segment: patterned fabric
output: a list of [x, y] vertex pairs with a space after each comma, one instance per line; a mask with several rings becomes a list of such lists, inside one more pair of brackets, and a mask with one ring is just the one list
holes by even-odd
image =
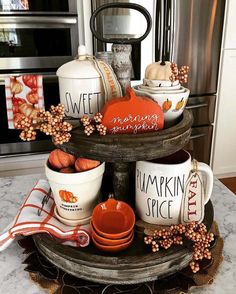
[[50, 186], [46, 180], [39, 180], [35, 187], [33, 188], [24, 202], [14, 220], [5, 231], [0, 234], [0, 251], [2, 251], [10, 245], [16, 236], [21, 235], [25, 236], [40, 233], [47, 233], [59, 240], [62, 244], [78, 247], [84, 247], [88, 245], [90, 241], [90, 229], [89, 225], [79, 225], [75, 227], [71, 227], [63, 224], [56, 219], [54, 215], [55, 203], [50, 191]]
[[6, 105], [7, 109], [8, 125], [9, 129], [14, 129], [17, 122], [24, 116], [32, 118], [36, 118], [37, 113], [38, 109], [44, 109], [43, 79], [43, 75], [25, 75], [21, 76], [14, 76], [6, 77], [5, 80]]

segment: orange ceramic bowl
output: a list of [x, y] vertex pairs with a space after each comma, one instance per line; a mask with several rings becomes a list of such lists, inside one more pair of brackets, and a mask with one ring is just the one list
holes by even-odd
[[92, 224], [91, 225], [91, 233], [94, 240], [103, 245], [113, 246], [116, 245], [120, 245], [125, 243], [129, 241], [134, 234], [133, 229], [126, 237], [119, 239], [111, 239], [105, 238], [99, 235], [95, 230]]
[[131, 207], [126, 203], [122, 201], [118, 201], [112, 198], [111, 198], [104, 202], [100, 203], [94, 208], [92, 216], [92, 223], [97, 233], [103, 237], [110, 239], [120, 239], [128, 235], [132, 230], [134, 226], [135, 222], [135, 215]]
[[130, 246], [133, 241], [134, 237], [134, 234], [132, 234], [129, 240], [125, 243], [117, 245], [110, 246], [108, 245], [104, 245], [98, 242], [93, 236], [92, 234], [92, 238], [93, 242], [98, 249], [103, 251], [110, 252], [116, 252], [121, 251], [126, 249]]

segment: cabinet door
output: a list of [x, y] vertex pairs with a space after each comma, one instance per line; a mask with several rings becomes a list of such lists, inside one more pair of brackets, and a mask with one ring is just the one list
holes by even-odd
[[236, 1], [234, 0], [229, 0], [228, 2], [227, 17], [225, 31], [226, 29], [225, 41], [224, 48], [229, 49], [236, 49]]
[[218, 109], [216, 119], [216, 127], [213, 158], [213, 169], [215, 174], [236, 173], [236, 50], [225, 50], [223, 54], [223, 60], [222, 67], [221, 78], [219, 86], [219, 92]]

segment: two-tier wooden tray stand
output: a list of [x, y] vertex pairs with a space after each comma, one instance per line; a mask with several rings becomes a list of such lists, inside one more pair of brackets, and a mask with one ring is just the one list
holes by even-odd
[[[185, 110], [179, 123], [172, 127], [158, 132], [139, 134], [133, 134], [111, 135], [101, 136], [97, 134], [94, 134], [89, 137], [86, 136], [81, 128], [76, 128], [72, 133], [72, 137], [71, 141], [58, 147], [64, 151], [72, 154], [78, 157], [85, 157], [112, 164], [108, 168], [111, 176], [112, 173], [112, 185], [108, 185], [108, 181], [105, 183], [106, 189], [113, 189], [114, 194], [116, 199], [122, 200], [131, 203], [132, 196], [134, 187], [132, 177], [132, 167], [136, 161], [143, 160], [152, 160], [170, 155], [181, 149], [188, 143], [191, 133], [191, 127], [193, 120], [192, 115], [189, 111]], [[105, 182], [108, 175], [105, 175]], [[109, 193], [113, 191], [105, 191]]]
[[[187, 248], [179, 247], [175, 247], [167, 251], [161, 251], [157, 253], [148, 252], [147, 248], [143, 241], [143, 234], [136, 232], [135, 238], [132, 246], [125, 251], [117, 254], [110, 254], [100, 251], [92, 245], [88, 247], [78, 249], [61, 245], [49, 236], [42, 234], [34, 236], [35, 243], [41, 253], [51, 262], [65, 271], [79, 278], [101, 283], [120, 284], [129, 284], [140, 283], [158, 279], [180, 270], [188, 265], [191, 259], [191, 253]], [[169, 155], [183, 148], [188, 142], [191, 134], [192, 116], [190, 112], [185, 110], [179, 123], [172, 127], [158, 132], [132, 135], [110, 135], [102, 136], [94, 134], [88, 138], [80, 128], [73, 129], [72, 138], [69, 143], [58, 146], [63, 150], [77, 156], [81, 156], [106, 162], [109, 172], [104, 177], [103, 185], [102, 189], [103, 193], [114, 192], [116, 199], [122, 200], [134, 204], [134, 187], [133, 168], [135, 161], [142, 160], [151, 160]], [[205, 208], [206, 212], [204, 222], [209, 229], [213, 221], [213, 208], [210, 201]]]

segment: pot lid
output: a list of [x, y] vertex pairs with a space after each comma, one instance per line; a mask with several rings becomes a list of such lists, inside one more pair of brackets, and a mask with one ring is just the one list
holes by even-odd
[[83, 79], [96, 78], [100, 78], [100, 75], [96, 69], [93, 61], [92, 60], [92, 56], [89, 56], [86, 52], [86, 46], [82, 45], [78, 47], [78, 57], [74, 60], [66, 63], [59, 67], [56, 73], [58, 77], [66, 78]]

